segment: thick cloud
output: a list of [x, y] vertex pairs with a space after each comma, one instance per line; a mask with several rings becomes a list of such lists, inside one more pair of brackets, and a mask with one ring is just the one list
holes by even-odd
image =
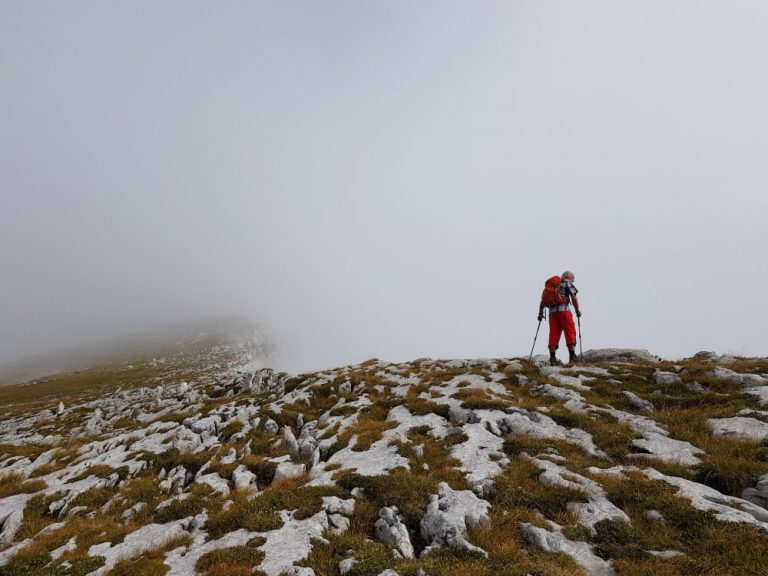
[[268, 324], [277, 342], [280, 364], [295, 371], [371, 358], [405, 359], [423, 356], [495, 356], [527, 353], [535, 331], [538, 296], [547, 276], [572, 268], [582, 293], [584, 346], [641, 346], [670, 357], [705, 349], [766, 355], [764, 305], [767, 196], [768, 6], [763, 2], [567, 2], [226, 2], [18, 2], [0, 5], [0, 316], [0, 360], [181, 318], [240, 312]]

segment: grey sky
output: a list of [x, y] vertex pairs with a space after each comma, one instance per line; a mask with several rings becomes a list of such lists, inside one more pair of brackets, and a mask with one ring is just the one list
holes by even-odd
[[418, 2], [169, 2], [0, 1], [0, 360], [174, 319], [240, 311], [268, 325], [277, 343], [280, 365], [291, 370], [317, 369], [377, 357], [388, 359], [523, 355], [531, 348], [540, 292], [546, 277], [572, 268], [582, 295], [584, 347], [645, 347], [670, 358], [706, 349], [768, 356], [765, 253], [768, 242], [768, 4], [762, 0]]

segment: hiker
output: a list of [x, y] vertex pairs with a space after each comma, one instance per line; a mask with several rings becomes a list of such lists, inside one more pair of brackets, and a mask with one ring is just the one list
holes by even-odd
[[566, 346], [569, 352], [569, 362], [574, 365], [578, 360], [575, 350], [577, 339], [577, 333], [569, 303], [573, 303], [577, 317], [582, 317], [577, 296], [578, 291], [574, 285], [575, 275], [569, 271], [565, 271], [560, 277], [555, 276], [547, 280], [539, 307], [538, 318], [539, 322], [544, 318], [544, 308], [549, 308], [549, 323], [550, 327], [548, 347], [550, 354], [550, 365], [557, 366], [556, 352], [558, 348], [561, 335], [565, 331]]

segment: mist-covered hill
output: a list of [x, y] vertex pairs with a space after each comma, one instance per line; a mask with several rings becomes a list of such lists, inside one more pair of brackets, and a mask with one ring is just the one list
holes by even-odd
[[256, 367], [241, 351], [224, 347], [66, 374], [0, 390], [0, 575], [246, 575], [451, 575], [768, 574], [768, 409], [768, 360], [724, 357], [707, 352], [673, 364], [641, 351], [589, 351], [578, 365], [549, 367], [541, 359], [417, 360], [400, 365], [378, 360], [311, 374], [290, 375]]
[[268, 362], [274, 352], [274, 345], [265, 330], [260, 324], [239, 316], [224, 316], [176, 323], [149, 328], [133, 333], [82, 344], [6, 362], [0, 364], [0, 386], [20, 383], [53, 375], [108, 366], [121, 363], [140, 362], [149, 358], [162, 359], [168, 357], [206, 353], [214, 355], [221, 352], [246, 354], [263, 363]]

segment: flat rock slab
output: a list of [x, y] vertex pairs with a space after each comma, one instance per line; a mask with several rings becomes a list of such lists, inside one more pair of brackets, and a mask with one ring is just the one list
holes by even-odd
[[754, 395], [758, 397], [760, 404], [768, 404], [768, 386], [759, 386], [746, 389], [745, 392]]
[[746, 440], [757, 441], [761, 441], [768, 438], [768, 423], [753, 418], [745, 417], [732, 417], [734, 418], [709, 419], [708, 424], [714, 436], [720, 436], [733, 437]]
[[583, 360], [586, 362], [596, 362], [605, 361], [612, 362], [616, 361], [627, 362], [641, 361], [654, 363], [659, 362], [659, 358], [651, 354], [648, 350], [644, 349], [604, 348], [606, 349], [595, 349], [589, 350], [583, 353]]
[[654, 480], [661, 480], [678, 488], [677, 496], [689, 499], [695, 508], [714, 512], [716, 517], [720, 520], [728, 522], [743, 523], [755, 525], [768, 533], [768, 510], [746, 500], [726, 495], [712, 488], [683, 478], [665, 475], [650, 467], [644, 471], [645, 475]]
[[536, 527], [527, 523], [521, 523], [523, 534], [530, 542], [547, 552], [564, 553], [570, 556], [591, 576], [614, 576], [615, 572], [611, 564], [595, 555], [590, 545], [584, 542], [576, 542], [568, 539], [557, 529], [551, 532], [543, 528]]
[[730, 369], [721, 367], [716, 367], [713, 374], [716, 378], [721, 379], [747, 387], [762, 386], [768, 384], [768, 379], [756, 374], [749, 374], [736, 372]]

